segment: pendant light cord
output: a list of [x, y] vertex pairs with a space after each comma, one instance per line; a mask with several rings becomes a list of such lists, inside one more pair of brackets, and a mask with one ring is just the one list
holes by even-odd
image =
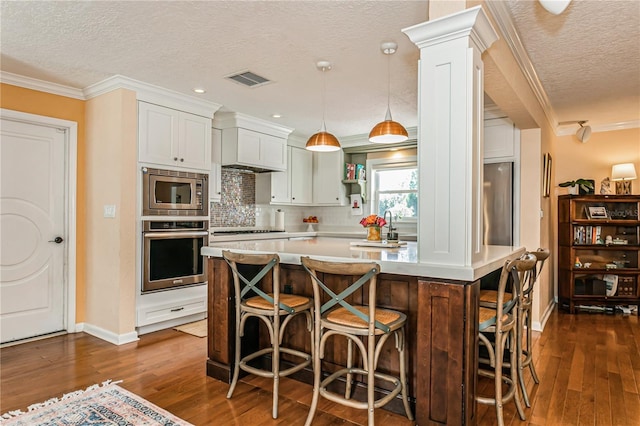
[[323, 115], [322, 119], [323, 123], [322, 127], [325, 128], [325, 120], [326, 100], [326, 67], [322, 67], [323, 79], [323, 89], [322, 94], [323, 92], [322, 99], [322, 103]]
[[391, 54], [389, 53], [386, 54], [387, 58], [387, 64], [388, 84], [387, 101], [388, 107], [388, 111], [390, 111], [390, 58]]

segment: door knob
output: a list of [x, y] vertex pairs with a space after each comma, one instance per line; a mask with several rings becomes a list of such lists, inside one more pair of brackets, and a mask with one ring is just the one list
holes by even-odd
[[48, 242], [56, 242], [54, 243], [59, 244], [63, 242], [64, 241], [62, 237], [58, 236], [53, 240], [49, 240]]

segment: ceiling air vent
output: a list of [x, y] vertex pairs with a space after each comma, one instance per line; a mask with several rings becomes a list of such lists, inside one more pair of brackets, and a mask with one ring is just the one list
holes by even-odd
[[270, 83], [271, 81], [252, 72], [248, 71], [237, 73], [224, 77], [226, 78], [243, 85], [249, 87], [256, 87]]

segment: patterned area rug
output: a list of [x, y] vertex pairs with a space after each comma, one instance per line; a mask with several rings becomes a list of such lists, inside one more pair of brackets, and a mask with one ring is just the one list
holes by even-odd
[[4, 414], [0, 419], [0, 424], [10, 426], [32, 426], [36, 425], [61, 426], [129, 425], [142, 426], [192, 426], [192, 425], [138, 396], [108, 381], [100, 385], [93, 385], [84, 391], [80, 390], [64, 395], [60, 398], [54, 398], [43, 403], [33, 405], [28, 407], [28, 412], [14, 411]]

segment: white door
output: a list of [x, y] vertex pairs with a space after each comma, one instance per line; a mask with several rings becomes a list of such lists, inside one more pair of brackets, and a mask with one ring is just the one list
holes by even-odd
[[0, 241], [0, 339], [2, 343], [64, 330], [64, 264], [66, 243], [65, 238], [65, 132], [56, 128], [14, 121], [3, 118], [1, 122], [0, 143]]

